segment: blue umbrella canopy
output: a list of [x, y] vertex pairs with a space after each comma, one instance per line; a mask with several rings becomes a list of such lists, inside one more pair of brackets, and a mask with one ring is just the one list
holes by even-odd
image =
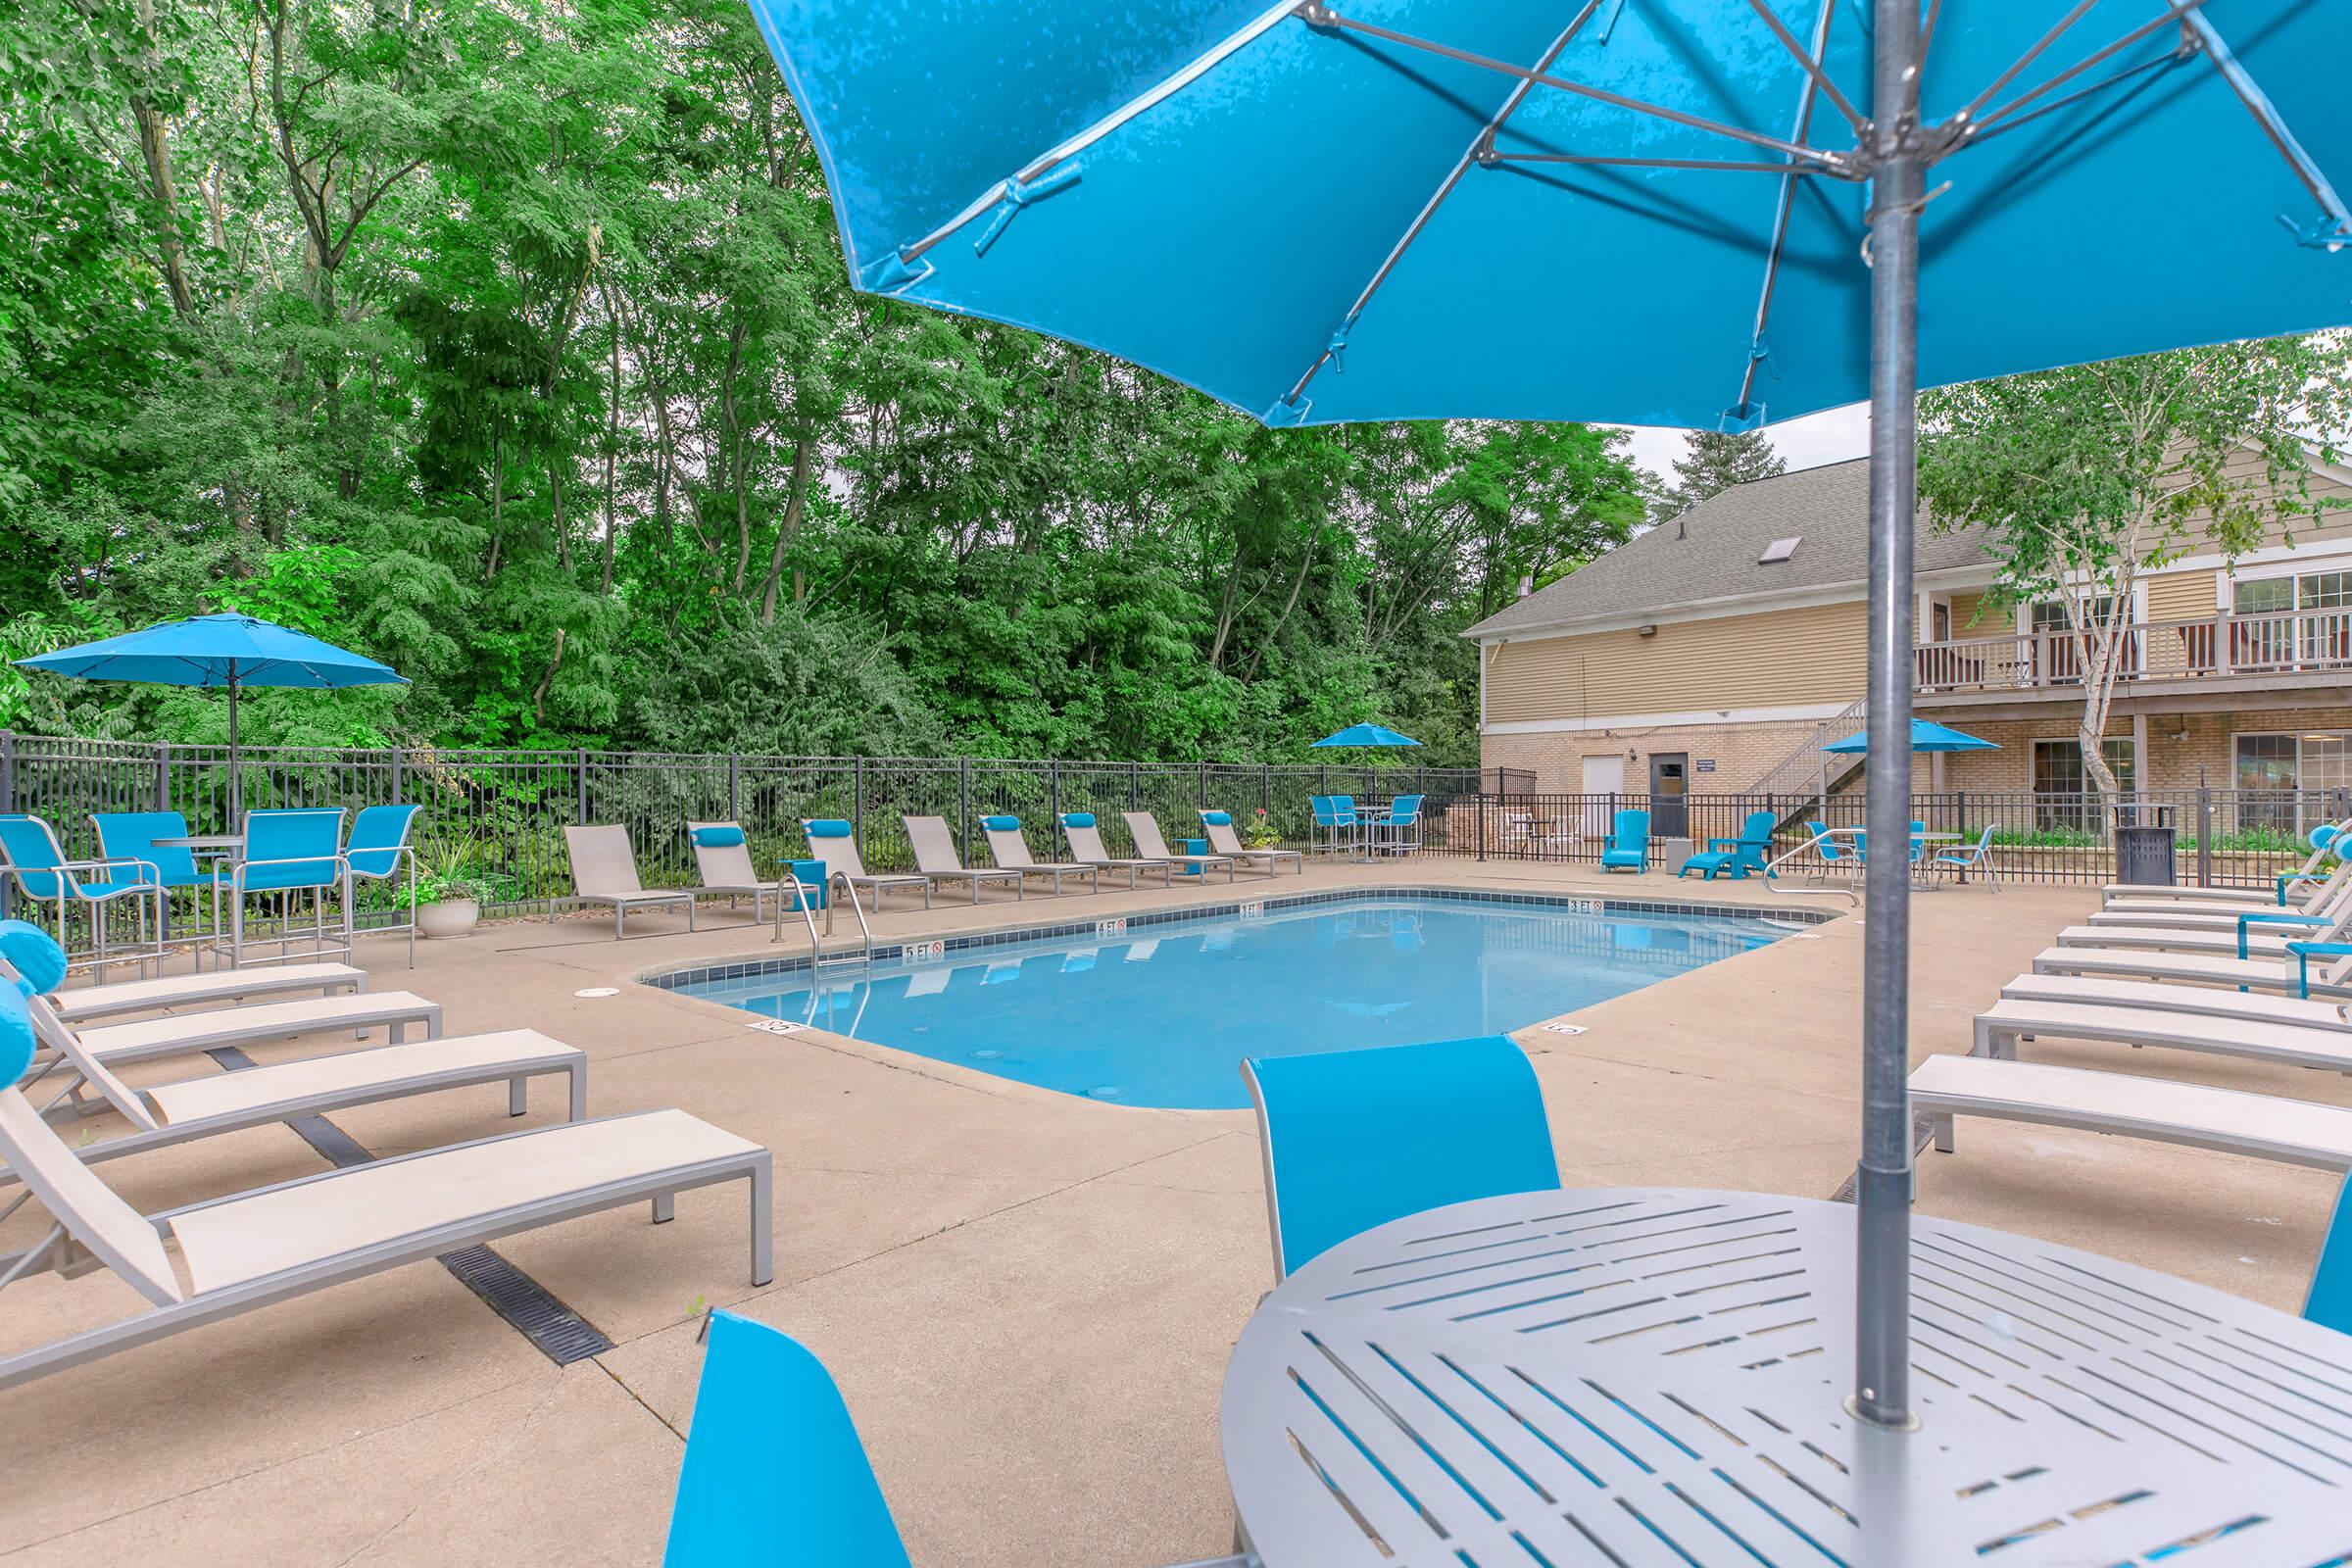
[[1419, 747], [1422, 743], [1380, 725], [1371, 723], [1357, 723], [1312, 744], [1317, 748], [1367, 747]]
[[232, 823], [239, 812], [237, 695], [246, 686], [326, 689], [381, 684], [405, 684], [407, 679], [382, 663], [284, 626], [240, 613], [224, 612], [194, 616], [15, 662], [19, 666], [83, 679], [223, 688], [228, 692], [229, 797]]
[[[1788, 417], [1869, 393], [1866, 234], [1876, 102], [1869, 0], [1680, 0], [1538, 6], [1519, 0], [1230, 0], [1142, 8], [1054, 0], [941, 5], [921, 0], [751, 0], [823, 159], [853, 277], [862, 289], [1052, 332], [1160, 370], [1276, 425], [1410, 417], [1577, 418], [1690, 426]], [[2328, 176], [2352, 181], [2352, 118], [2340, 106], [2352, 7], [2296, 0], [2096, 0], [2080, 6], [1941, 0], [1910, 120], [1944, 190], [1921, 193], [1919, 377], [1929, 385], [2174, 346], [2338, 324], [2352, 317], [2352, 220]]]
[[[1910, 750], [1914, 753], [1953, 753], [2000, 749], [1997, 744], [1975, 737], [1934, 722], [1915, 718], [1911, 721]], [[1868, 751], [1868, 730], [1847, 736], [1821, 749], [1826, 753], [1861, 755]]]

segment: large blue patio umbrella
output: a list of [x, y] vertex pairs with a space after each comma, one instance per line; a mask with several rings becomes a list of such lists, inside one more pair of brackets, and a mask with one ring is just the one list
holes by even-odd
[[1402, 748], [1419, 747], [1422, 743], [1380, 725], [1372, 723], [1359, 723], [1343, 729], [1314, 743], [1313, 748], [1370, 747], [1375, 748]]
[[[1998, 745], [1932, 721], [1915, 718], [1911, 721], [1909, 751], [1915, 754], [1944, 754], [2000, 749]], [[1823, 752], [1849, 755], [1861, 755], [1867, 753], [1870, 732], [1866, 729], [1824, 746]]]
[[224, 612], [171, 621], [68, 649], [17, 661], [18, 666], [85, 679], [225, 688], [228, 698], [229, 815], [232, 827], [239, 815], [238, 750], [238, 699], [241, 688], [256, 686], [328, 689], [376, 684], [405, 684], [407, 679], [384, 664], [298, 631], [248, 615]]
[[[1075, 0], [751, 0], [823, 160], [852, 274], [862, 289], [1054, 332], [1182, 379], [1274, 425], [1408, 417], [1489, 416], [1740, 426], [1872, 398], [1869, 826], [1886, 840], [1906, 833], [1916, 386], [2190, 344], [2352, 322], [2352, 215], [2330, 179], [2352, 169], [2352, 118], [2340, 106], [2352, 5], [2307, 0], [1584, 0], [1550, 8], [1515, 0], [1239, 0], [1137, 8]], [[1869, 871], [1856, 1404], [1874, 1422], [1908, 1422], [1907, 867], [1886, 857]]]

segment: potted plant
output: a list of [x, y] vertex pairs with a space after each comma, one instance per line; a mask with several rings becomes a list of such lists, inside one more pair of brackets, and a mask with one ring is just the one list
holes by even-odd
[[478, 922], [480, 906], [477, 884], [455, 871], [435, 871], [417, 877], [412, 905], [411, 890], [404, 887], [395, 896], [396, 905], [413, 909], [419, 936], [434, 940], [461, 938], [470, 933]]
[[1246, 847], [1251, 849], [1268, 849], [1278, 847], [1281, 837], [1270, 821], [1265, 807], [1255, 808], [1253, 819], [1244, 827], [1241, 840]]

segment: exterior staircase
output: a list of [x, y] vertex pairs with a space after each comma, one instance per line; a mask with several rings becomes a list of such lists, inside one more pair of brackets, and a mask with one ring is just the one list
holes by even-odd
[[1818, 801], [1840, 790], [1863, 770], [1864, 757], [1831, 756], [1822, 747], [1866, 725], [1866, 700], [1857, 700], [1838, 714], [1816, 723], [1812, 736], [1753, 783], [1738, 793], [1752, 808], [1762, 807], [1776, 810], [1781, 827], [1788, 827], [1813, 809]]

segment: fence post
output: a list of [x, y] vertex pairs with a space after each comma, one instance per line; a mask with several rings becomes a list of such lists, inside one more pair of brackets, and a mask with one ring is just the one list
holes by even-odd
[[389, 768], [390, 804], [401, 804], [404, 785], [405, 761], [405, 749], [396, 745], [389, 750]]
[[1487, 795], [1483, 787], [1477, 792], [1478, 811], [1477, 840], [1478, 845], [1477, 858], [1482, 863], [1487, 858], [1488, 819], [1487, 810]]
[[1141, 810], [1140, 784], [1140, 761], [1130, 760], [1130, 810]]
[[[1049, 760], [1051, 812], [1057, 825], [1061, 814], [1061, 795], [1058, 760]], [[1048, 842], [1052, 842], [1051, 834]]]
[[739, 801], [739, 771], [740, 756], [731, 753], [728, 758], [728, 815], [730, 820], [740, 821], [741, 811]]
[[575, 752], [575, 822], [583, 826], [588, 824], [588, 753], [582, 749]]
[[171, 747], [169, 743], [161, 743], [156, 748], [156, 775], [155, 809], [162, 811], [170, 809], [170, 798], [169, 775]]
[[[15, 783], [16, 738], [12, 731], [0, 728], [0, 811], [15, 811]], [[10, 917], [12, 912], [13, 890], [7, 880], [0, 880], [0, 918]]]
[[1261, 763], [1261, 783], [1260, 809], [1271, 810], [1271, 783], [1270, 764]]
[[971, 850], [969, 841], [970, 811], [970, 758], [958, 757], [958, 796], [957, 810], [959, 858], [966, 864], [971, 863]]
[[2200, 784], [2197, 801], [2198, 816], [2197, 884], [2201, 887], [2211, 887], [2213, 824], [2213, 805], [2211, 788]]
[[852, 814], [853, 842], [862, 847], [863, 843], [862, 827], [865, 792], [864, 787], [864, 759], [860, 756], [854, 759]]
[[1203, 762], [1199, 765], [1199, 796], [1198, 805], [1200, 808], [1204, 809], [1209, 806], [1208, 765]]
[[1955, 883], [1965, 887], [1967, 880], [1966, 858], [1969, 852], [1968, 841], [1968, 821], [1965, 790], [1954, 791], [1955, 829], [1961, 836], [1953, 850], [1963, 858], [1963, 863], [1955, 875]]

